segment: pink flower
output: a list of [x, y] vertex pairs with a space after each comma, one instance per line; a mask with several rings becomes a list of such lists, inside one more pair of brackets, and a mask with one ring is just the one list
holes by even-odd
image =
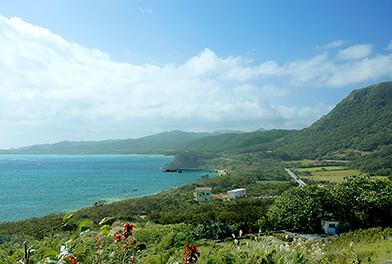
[[354, 244], [354, 242], [351, 242], [350, 245], [351, 248]]

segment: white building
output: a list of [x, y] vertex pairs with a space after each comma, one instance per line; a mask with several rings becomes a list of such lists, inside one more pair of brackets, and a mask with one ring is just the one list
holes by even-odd
[[229, 201], [231, 199], [241, 198], [246, 197], [246, 189], [242, 188], [238, 189], [228, 191], [228, 197]]
[[334, 220], [330, 221], [322, 220], [321, 223], [323, 229], [327, 235], [334, 235], [336, 230], [337, 225], [341, 222]]

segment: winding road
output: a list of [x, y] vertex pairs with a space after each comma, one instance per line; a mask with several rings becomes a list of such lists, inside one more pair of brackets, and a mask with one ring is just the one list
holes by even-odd
[[301, 180], [289, 169], [285, 168], [285, 170], [299, 185], [300, 186], [305, 186], [306, 184]]

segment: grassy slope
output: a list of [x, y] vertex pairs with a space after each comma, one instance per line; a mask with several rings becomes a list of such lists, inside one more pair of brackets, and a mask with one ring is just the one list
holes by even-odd
[[267, 143], [282, 138], [288, 134], [289, 134], [295, 130], [271, 130], [267, 131], [259, 131], [247, 133], [239, 134], [225, 134], [214, 136], [207, 137], [198, 139], [186, 144], [181, 147], [184, 149], [189, 149], [208, 152], [218, 152], [255, 145]]

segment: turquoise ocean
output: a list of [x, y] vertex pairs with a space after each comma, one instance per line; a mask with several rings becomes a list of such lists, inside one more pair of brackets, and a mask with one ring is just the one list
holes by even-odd
[[79, 209], [92, 206], [100, 200], [111, 202], [128, 198], [143, 196], [195, 182], [208, 172], [212, 176], [217, 176], [214, 172], [185, 170], [181, 173], [164, 173], [160, 168], [171, 161], [173, 157], [146, 155], [0, 155], [0, 222], [23, 220], [52, 214], [68, 212]]

